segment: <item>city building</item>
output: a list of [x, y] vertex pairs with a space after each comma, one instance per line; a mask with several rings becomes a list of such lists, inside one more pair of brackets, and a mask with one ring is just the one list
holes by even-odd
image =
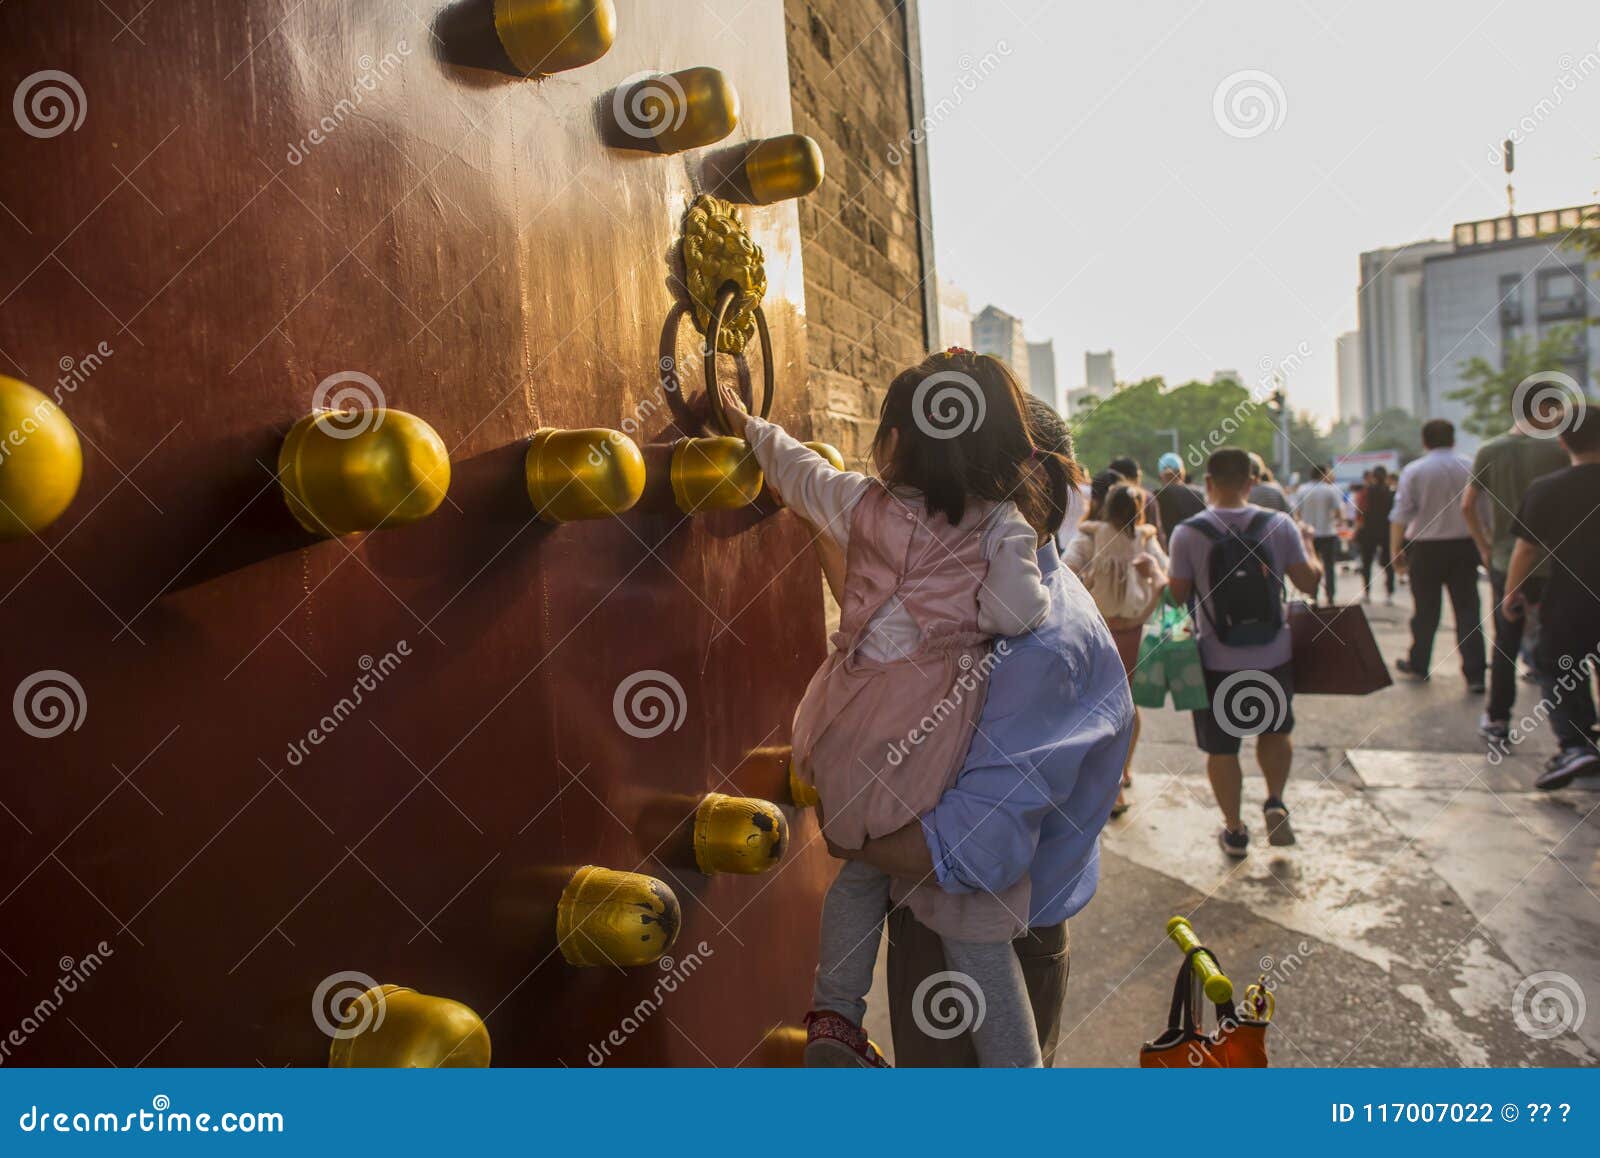
[[1364, 397], [1361, 335], [1359, 331], [1347, 331], [1336, 338], [1337, 396], [1337, 413], [1339, 421], [1351, 424], [1350, 430], [1353, 437], [1359, 438], [1368, 415]]
[[953, 346], [973, 348], [972, 326], [973, 320], [968, 295], [954, 283], [941, 277], [938, 281], [938, 334], [937, 349], [943, 349]]
[[1600, 213], [1600, 206], [1589, 205], [1462, 223], [1453, 228], [1451, 249], [1424, 258], [1425, 370], [1418, 406], [1411, 411], [1419, 417], [1446, 417], [1459, 423], [1469, 410], [1468, 404], [1448, 397], [1463, 385], [1462, 366], [1475, 356], [1502, 366], [1508, 345], [1522, 339], [1532, 347], [1553, 336], [1571, 337], [1564, 361], [1548, 368], [1565, 373], [1592, 393], [1594, 371], [1600, 367], [1600, 329], [1590, 323], [1600, 316], [1600, 304], [1587, 283], [1600, 269], [1600, 262], [1586, 261], [1582, 252], [1562, 242], [1589, 215]]
[[1089, 351], [1085, 353], [1085, 388], [1095, 392], [1102, 398], [1107, 397], [1115, 390], [1114, 354], [1110, 349], [1102, 352]]
[[1213, 372], [1211, 381], [1213, 385], [1230, 382], [1241, 386], [1245, 384], [1242, 376], [1237, 370], [1229, 369], [1221, 369]]
[[1101, 391], [1089, 386], [1084, 386], [1074, 389], [1069, 389], [1066, 393], [1064, 414], [1068, 416], [1077, 416], [1088, 412], [1109, 396], [1110, 391]]
[[1423, 265], [1428, 257], [1451, 252], [1451, 242], [1431, 240], [1361, 254], [1358, 302], [1364, 413], [1372, 416], [1394, 407], [1419, 416], [1424, 414], [1424, 356]]
[[1059, 408], [1060, 403], [1058, 398], [1055, 356], [1052, 339], [1041, 342], [1027, 344], [1029, 374], [1027, 385], [1030, 393], [1054, 408]]
[[1029, 349], [1024, 336], [1022, 320], [992, 305], [988, 305], [972, 320], [972, 348], [977, 352], [992, 355], [1005, 361], [1020, 383], [1030, 382]]

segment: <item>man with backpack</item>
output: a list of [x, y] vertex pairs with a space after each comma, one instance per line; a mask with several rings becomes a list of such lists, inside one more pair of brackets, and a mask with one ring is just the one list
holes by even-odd
[[1289, 515], [1250, 504], [1251, 456], [1241, 449], [1225, 447], [1209, 456], [1205, 481], [1210, 508], [1179, 525], [1171, 535], [1170, 592], [1176, 600], [1190, 603], [1210, 700], [1208, 709], [1193, 713], [1197, 744], [1207, 755], [1207, 773], [1224, 820], [1218, 843], [1229, 857], [1247, 856], [1250, 832], [1241, 819], [1242, 771], [1239, 755], [1243, 736], [1257, 736], [1256, 756], [1269, 793], [1263, 807], [1269, 843], [1277, 847], [1295, 843], [1283, 795], [1292, 763], [1293, 691], [1292, 648], [1283, 593], [1284, 577], [1314, 598], [1323, 572], [1302, 531]]

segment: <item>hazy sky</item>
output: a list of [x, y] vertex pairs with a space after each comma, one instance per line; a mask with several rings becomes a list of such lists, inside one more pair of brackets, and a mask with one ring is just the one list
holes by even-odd
[[[1426, 238], [1446, 238], [1453, 223], [1504, 213], [1504, 176], [1490, 149], [1517, 127], [1517, 205], [1522, 211], [1594, 202], [1600, 182], [1600, 4], [1592, 0], [1328, 0], [1124, 0], [1120, 4], [1029, 0], [921, 0], [921, 14], [938, 272], [969, 292], [974, 310], [990, 302], [1024, 318], [1030, 340], [1055, 339], [1061, 389], [1083, 384], [1083, 350], [1113, 348], [1121, 381], [1159, 374], [1176, 383], [1229, 367], [1254, 383], [1264, 366], [1290, 358], [1303, 341], [1312, 352], [1288, 383], [1293, 405], [1330, 418], [1336, 414], [1334, 339], [1357, 322], [1355, 294], [1360, 251]], [[1224, 131], [1214, 106], [1219, 84], [1236, 73], [1252, 73], [1234, 86], [1264, 93], [1274, 111], [1257, 124], [1222, 101]]]

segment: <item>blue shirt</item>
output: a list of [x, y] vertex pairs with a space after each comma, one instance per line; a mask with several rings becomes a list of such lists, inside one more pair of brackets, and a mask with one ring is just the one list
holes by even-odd
[[922, 821], [938, 884], [951, 893], [1004, 890], [1028, 873], [1032, 881], [1030, 927], [1054, 926], [1079, 911], [1092, 897], [1099, 881], [1099, 835], [1117, 795], [1132, 733], [1133, 707], [1126, 674], [1105, 623], [1081, 581], [1061, 564], [1055, 544], [1047, 544], [1036, 557], [1051, 598], [1050, 616], [1033, 632], [1004, 641], [1007, 651], [991, 669], [986, 701], [962, 772]]

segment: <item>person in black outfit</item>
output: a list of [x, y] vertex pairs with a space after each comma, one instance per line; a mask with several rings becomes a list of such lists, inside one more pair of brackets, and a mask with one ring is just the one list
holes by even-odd
[[1168, 545], [1171, 531], [1187, 518], [1205, 512], [1207, 505], [1203, 491], [1187, 482], [1181, 460], [1176, 453], [1168, 452], [1159, 459], [1158, 470], [1161, 486], [1154, 494], [1160, 519], [1158, 527], [1164, 547]]
[[1500, 612], [1510, 620], [1523, 616], [1529, 577], [1546, 556], [1553, 560], [1539, 606], [1542, 628], [1534, 651], [1552, 727], [1561, 748], [1534, 783], [1544, 790], [1562, 789], [1578, 776], [1600, 773], [1600, 758], [1595, 739], [1596, 711], [1590, 679], [1600, 659], [1600, 545], [1595, 528], [1600, 511], [1600, 408], [1579, 403], [1560, 439], [1571, 460], [1571, 467], [1537, 478], [1526, 490], [1512, 528], [1515, 539]]
[[1396, 581], [1391, 559], [1390, 544], [1390, 516], [1395, 495], [1389, 484], [1388, 471], [1380, 465], [1372, 470], [1368, 484], [1363, 488], [1360, 506], [1361, 521], [1357, 533], [1364, 590], [1363, 602], [1370, 601], [1374, 560], [1381, 565], [1384, 574], [1388, 602], [1392, 603], [1396, 588]]

